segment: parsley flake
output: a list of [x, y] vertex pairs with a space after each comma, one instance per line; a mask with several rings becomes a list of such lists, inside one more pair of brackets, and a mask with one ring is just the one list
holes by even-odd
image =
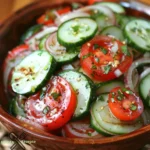
[[111, 65], [107, 65], [105, 66], [104, 67], [104, 74], [108, 74], [109, 73], [111, 69]]
[[125, 45], [121, 47], [122, 53], [125, 55], [130, 56], [130, 54], [128, 50], [126, 45]]
[[51, 96], [56, 100], [60, 95], [60, 93], [54, 92], [55, 93], [51, 93]]

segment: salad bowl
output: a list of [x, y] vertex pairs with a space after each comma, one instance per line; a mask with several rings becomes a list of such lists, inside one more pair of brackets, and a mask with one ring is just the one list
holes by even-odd
[[[67, 138], [61, 137], [51, 134], [33, 126], [33, 125], [21, 121], [12, 116], [8, 112], [8, 101], [7, 95], [4, 90], [3, 79], [3, 69], [2, 65], [5, 58], [9, 50], [10, 50], [17, 45], [20, 37], [24, 32], [26, 30], [31, 26], [35, 24], [36, 19], [43, 13], [44, 13], [46, 9], [56, 8], [61, 5], [68, 4], [75, 2], [79, 2], [85, 4], [88, 2], [85, 0], [59, 0], [55, 1], [47, 0], [43, 0], [29, 5], [23, 8], [16, 12], [12, 15], [0, 25], [0, 63], [1, 67], [0, 82], [0, 120], [5, 126], [9, 131], [11, 133], [13, 133], [19, 138], [23, 133], [25, 136], [23, 140], [27, 140], [34, 141], [32, 144], [36, 147], [47, 150], [47, 149], [54, 150], [86, 150], [84, 149], [93, 150], [99, 150], [97, 149], [106, 150], [134, 150], [142, 148], [146, 144], [150, 143], [150, 125], [145, 126], [131, 133], [119, 136], [114, 136], [102, 138], [98, 139], [99, 138]], [[135, 16], [140, 16], [147, 19], [150, 19], [149, 15], [143, 12], [136, 10], [128, 5], [123, 5], [126, 6], [127, 14]], [[118, 0], [112, 2], [120, 2]]]

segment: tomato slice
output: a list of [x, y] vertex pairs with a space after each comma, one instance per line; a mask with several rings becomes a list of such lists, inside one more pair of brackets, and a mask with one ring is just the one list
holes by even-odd
[[143, 105], [142, 101], [134, 92], [129, 89], [119, 87], [115, 87], [117, 88], [112, 89], [110, 93], [109, 94], [109, 100], [108, 104], [111, 111], [114, 115], [115, 116], [119, 119], [123, 121], [131, 121], [137, 119], [142, 113], [144, 108]]
[[[50, 11], [48, 11], [37, 19], [37, 23], [39, 24], [50, 25], [54, 24], [54, 20], [56, 16], [54, 12], [54, 10]], [[56, 11], [59, 15], [62, 15], [71, 11], [71, 7], [67, 6], [68, 7], [65, 7]]]
[[75, 110], [77, 101], [76, 100], [76, 95], [74, 91], [68, 82], [64, 79], [60, 77], [55, 77], [51, 80], [50, 80], [46, 87], [44, 96], [42, 96], [42, 98], [40, 93], [38, 93], [29, 97], [25, 104], [25, 107], [27, 118], [40, 124], [46, 128], [50, 130], [54, 130], [60, 128], [70, 120]]
[[26, 56], [30, 53], [31, 53], [31, 51], [28, 45], [24, 44], [23, 44], [21, 45], [20, 45], [16, 47], [10, 51], [9, 51], [7, 56], [4, 61], [3, 67], [4, 77], [4, 85], [9, 94], [15, 95], [14, 94], [13, 90], [12, 92], [11, 83], [11, 79], [13, 70], [16, 65]]
[[62, 129], [62, 133], [64, 137], [75, 138], [83, 138], [98, 137], [102, 137], [102, 135], [98, 134], [94, 129], [90, 128], [90, 119], [88, 118], [87, 118], [77, 121], [67, 123]]
[[130, 66], [132, 63], [132, 56], [128, 50], [126, 45], [121, 42], [122, 41], [117, 40], [112, 37], [106, 36], [95, 36], [92, 40], [84, 44], [81, 49], [80, 56], [80, 60], [81, 66], [84, 71], [88, 76], [94, 80], [101, 81], [106, 81], [114, 79], [120, 76], [126, 71], [127, 71]]

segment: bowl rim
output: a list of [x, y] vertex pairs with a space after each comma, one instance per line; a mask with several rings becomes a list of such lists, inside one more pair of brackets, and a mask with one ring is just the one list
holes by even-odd
[[[38, 138], [42, 138], [44, 140], [51, 140], [57, 142], [55, 141], [66, 143], [88, 144], [93, 144], [94, 141], [94, 144], [101, 144], [116, 143], [120, 141], [128, 140], [134, 137], [134, 138], [139, 136], [142, 135], [150, 133], [150, 125], [145, 126], [131, 133], [126, 134], [122, 135], [109, 137], [103, 138], [97, 139], [99, 138], [69, 138], [56, 136], [47, 132], [36, 129], [31, 129], [26, 123], [26, 126], [23, 126], [23, 122], [9, 114], [3, 109], [1, 105], [0, 106], [0, 120], [2, 123], [3, 124], [8, 124], [12, 126], [10, 127], [16, 128], [20, 130], [22, 130], [31, 135]], [[41, 3], [45, 6], [44, 4], [48, 2], [48, 1], [52, 3], [50, 4], [53, 5], [57, 2], [54, 1], [53, 4], [51, 0], [42, 0], [44, 1], [39, 1], [33, 2], [15, 12], [15, 13], [12, 14], [7, 18], [0, 24], [0, 37], [3, 36], [4, 31], [6, 31], [8, 26], [14, 22], [17, 18], [23, 15], [23, 12], [26, 13], [29, 11], [31, 11], [31, 7], [34, 6], [36, 9], [42, 7], [38, 5], [40, 4], [41, 6]], [[87, 1], [85, 0], [73, 0], [70, 2], [70, 0], [58, 0], [57, 3], [60, 4], [65, 3], [63, 2], [69, 3], [73, 2], [74, 1], [82, 2], [83, 3]], [[37, 133], [37, 131], [40, 131], [40, 133]], [[12, 121], [13, 119], [13, 123]], [[40, 134], [41, 133], [43, 134]]]

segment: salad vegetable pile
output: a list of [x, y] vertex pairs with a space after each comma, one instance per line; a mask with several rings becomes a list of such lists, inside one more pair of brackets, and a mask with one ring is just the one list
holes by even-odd
[[28, 29], [20, 39], [22, 44], [9, 51], [3, 65], [4, 71], [4, 82], [5, 90], [10, 101], [9, 112], [19, 119], [35, 125], [50, 133], [58, 130], [62, 132], [58, 134], [66, 137], [82, 137], [86, 138], [91, 137], [99, 137], [124, 134], [129, 133], [140, 128], [145, 125], [149, 124], [150, 114], [150, 25], [150, 21], [144, 19], [126, 15], [125, 9], [120, 4], [109, 2], [100, 2], [84, 6], [78, 3], [73, 3], [72, 5], [46, 11], [44, 14], [37, 19], [37, 24]]

